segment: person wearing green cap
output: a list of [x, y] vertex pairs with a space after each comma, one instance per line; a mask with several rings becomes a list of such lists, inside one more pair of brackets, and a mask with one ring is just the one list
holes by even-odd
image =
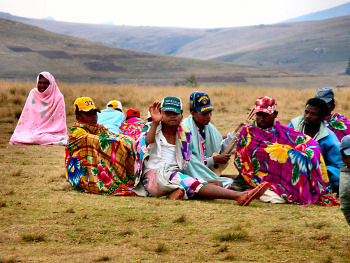
[[182, 111], [182, 103], [180, 99], [176, 97], [165, 97], [162, 102], [155, 102], [148, 108], [152, 118], [151, 123], [145, 125], [144, 129], [137, 142], [137, 171], [135, 175], [135, 184], [134, 191], [137, 195], [159, 197], [167, 196], [172, 199], [178, 199], [182, 198], [186, 199], [194, 197], [196, 195], [210, 199], [227, 199], [236, 200], [238, 204], [244, 206], [248, 205], [255, 199], [260, 197], [267, 190], [269, 183], [262, 184], [250, 191], [242, 192], [233, 191], [222, 187], [220, 182], [216, 180], [203, 180], [191, 177], [183, 172], [191, 157], [192, 153], [192, 142], [191, 133], [187, 127], [181, 123], [183, 118]]

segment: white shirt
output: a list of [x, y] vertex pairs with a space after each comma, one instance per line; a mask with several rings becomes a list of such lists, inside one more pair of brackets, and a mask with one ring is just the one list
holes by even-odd
[[162, 131], [160, 131], [156, 136], [155, 138], [155, 142], [149, 145], [148, 144], [149, 151], [150, 149], [149, 158], [144, 161], [144, 165], [143, 174], [145, 174], [152, 169], [157, 169], [164, 166], [164, 164], [168, 163], [168, 164], [176, 162], [175, 149], [175, 145], [171, 144], [168, 143], [166, 139], [162, 133]]

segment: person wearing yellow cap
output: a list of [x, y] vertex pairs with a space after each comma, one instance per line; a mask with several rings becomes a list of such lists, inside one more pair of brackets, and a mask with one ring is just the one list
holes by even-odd
[[135, 149], [135, 143], [133, 139], [127, 136], [118, 134], [111, 132], [105, 127], [97, 123], [97, 115], [100, 111], [96, 106], [92, 99], [88, 97], [80, 97], [75, 100], [74, 107], [77, 122], [69, 129], [68, 134], [69, 138], [65, 153], [66, 178], [75, 189], [85, 192], [107, 195], [123, 195], [136, 196], [132, 190], [134, 185], [134, 171]]
[[116, 100], [111, 100], [113, 101], [108, 102], [105, 109], [98, 113], [97, 114], [98, 119], [97, 121], [98, 123], [103, 125], [109, 130], [115, 133], [120, 134], [121, 132], [120, 128], [122, 123], [125, 121], [125, 115], [124, 115], [121, 102]]

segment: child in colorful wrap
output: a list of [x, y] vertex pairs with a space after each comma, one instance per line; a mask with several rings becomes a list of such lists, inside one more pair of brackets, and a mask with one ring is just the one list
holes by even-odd
[[239, 192], [223, 188], [221, 182], [214, 180], [199, 180], [182, 173], [187, 164], [190, 159], [192, 152], [192, 144], [191, 133], [188, 128], [181, 123], [183, 118], [182, 112], [182, 103], [180, 99], [176, 97], [165, 97], [162, 102], [155, 102], [148, 108], [152, 118], [152, 123], [147, 123], [137, 143], [137, 168], [134, 192], [139, 195], [144, 196], [162, 197], [167, 196], [172, 199], [178, 199], [182, 198], [187, 199], [196, 195], [210, 199], [227, 199], [236, 200], [240, 206], [247, 206], [255, 199], [260, 197], [268, 189], [268, 183], [264, 183], [249, 191], [243, 192]]

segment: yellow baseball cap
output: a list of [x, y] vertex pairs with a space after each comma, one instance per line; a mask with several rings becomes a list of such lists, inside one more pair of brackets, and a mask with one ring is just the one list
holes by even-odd
[[89, 97], [79, 97], [81, 98], [77, 98], [74, 103], [74, 108], [75, 110], [87, 112], [91, 110], [97, 110], [99, 112], [101, 111], [97, 108], [96, 108], [95, 104], [91, 98]]

